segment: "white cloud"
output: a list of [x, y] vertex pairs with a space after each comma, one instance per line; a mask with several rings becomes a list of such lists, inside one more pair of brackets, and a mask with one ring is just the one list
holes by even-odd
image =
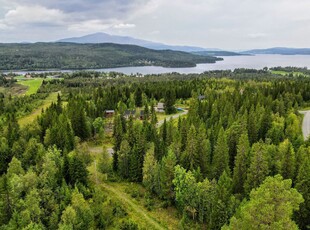
[[[86, 33], [103, 31], [138, 37], [138, 38], [173, 44], [194, 45], [206, 47], [217, 47], [225, 49], [237, 49], [258, 48], [276, 46], [310, 47], [307, 37], [310, 37], [310, 0], [304, 0], [195, 0], [175, 0], [171, 1], [163, 0], [52, 0], [0, 0], [0, 42], [7, 42], [12, 41], [21, 35], [29, 36], [31, 31], [31, 40], [41, 40], [60, 36], [59, 38], [83, 35]], [[49, 34], [45, 35], [46, 26], [50, 26]]]
[[87, 32], [96, 32], [105, 30], [109, 28], [114, 24], [112, 23], [106, 23], [100, 20], [87, 20], [79, 23], [75, 23], [71, 25], [68, 26], [68, 30], [70, 31]]
[[125, 23], [119, 23], [121, 24], [117, 24], [113, 26], [113, 28], [118, 29], [125, 29], [134, 28], [137, 26], [135, 24], [131, 24], [127, 23], [123, 24]]
[[34, 6], [19, 6], [14, 9], [9, 10], [1, 21], [2, 28], [14, 27], [19, 26], [29, 26], [34, 25], [41, 26], [39, 25], [46, 26], [50, 26], [63, 25], [66, 18], [66, 15], [58, 9], [48, 9], [44, 7], [36, 5]]
[[266, 33], [252, 33], [248, 34], [248, 37], [252, 39], [257, 39], [264, 38], [268, 36]]

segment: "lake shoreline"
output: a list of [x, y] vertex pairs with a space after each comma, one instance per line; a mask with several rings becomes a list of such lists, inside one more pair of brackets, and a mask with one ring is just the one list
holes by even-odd
[[224, 60], [215, 63], [211, 63], [197, 64], [196, 67], [181, 67], [175, 68], [171, 67], [151, 66], [138, 66], [96, 69], [83, 69], [61, 70], [54, 69], [48, 70], [26, 71], [21, 70], [13, 71], [1, 71], [4, 73], [13, 73], [23, 75], [27, 73], [70, 73], [80, 71], [110, 72], [119, 72], [127, 75], [136, 74], [148, 75], [149, 74], [166, 74], [170, 73], [191, 74], [200, 74], [207, 71], [224, 70], [232, 70], [240, 68], [255, 69], [262, 69], [265, 67], [271, 68], [274, 67], [284, 67], [291, 66], [303, 68], [304, 67], [310, 68], [310, 55], [282, 55], [268, 54], [266, 55], [242, 56], [228, 56], [222, 57]]

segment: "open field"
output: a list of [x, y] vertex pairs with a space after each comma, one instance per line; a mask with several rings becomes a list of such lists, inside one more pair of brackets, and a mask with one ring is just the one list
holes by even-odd
[[[278, 71], [272, 70], [271, 73], [274, 74], [285, 76], [290, 74], [291, 72], [282, 71]], [[301, 72], [292, 72], [293, 74], [293, 76], [304, 75], [302, 76], [306, 75]]]
[[30, 80], [26, 79], [28, 80], [20, 80], [19, 79], [18, 84], [25, 86], [29, 87], [28, 88], [27, 92], [24, 94], [28, 95], [35, 94], [37, 92], [41, 85], [43, 81], [43, 79], [28, 79]]
[[6, 94], [14, 96], [24, 95], [27, 91], [28, 87], [24, 85], [19, 84], [16, 84], [12, 85], [12, 86], [8, 88], [4, 87], [0, 87], [0, 92]]
[[33, 112], [26, 116], [19, 119], [18, 122], [20, 126], [23, 126], [32, 122], [41, 114], [42, 110], [42, 109], [46, 109], [48, 107], [53, 103], [51, 102], [55, 102], [57, 101], [57, 97], [58, 93], [57, 92], [53, 92], [55, 93], [51, 93], [44, 101], [43, 99], [43, 104], [33, 111]]

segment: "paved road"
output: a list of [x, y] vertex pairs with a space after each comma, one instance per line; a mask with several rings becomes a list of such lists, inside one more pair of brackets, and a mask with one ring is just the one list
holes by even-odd
[[304, 140], [307, 140], [310, 134], [310, 110], [306, 111], [300, 111], [300, 113], [304, 114], [304, 116], [302, 126], [302, 130], [304, 138]]

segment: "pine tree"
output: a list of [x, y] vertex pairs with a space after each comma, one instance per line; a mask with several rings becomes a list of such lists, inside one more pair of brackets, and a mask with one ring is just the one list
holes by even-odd
[[176, 110], [174, 106], [176, 98], [175, 89], [173, 88], [168, 90], [167, 90], [165, 94], [165, 110], [166, 114], [171, 114], [175, 112]]
[[254, 106], [252, 106], [249, 112], [248, 121], [248, 134], [250, 143], [252, 144], [256, 142], [258, 138], [258, 126], [256, 118], [256, 114], [257, 115], [254, 109]]
[[235, 205], [234, 202], [234, 198], [232, 195], [232, 180], [225, 171], [222, 174], [219, 179], [216, 187], [214, 199], [210, 202], [213, 202], [213, 209], [211, 209], [211, 214], [210, 229], [220, 229], [223, 225], [228, 223], [234, 212]]
[[10, 151], [7, 139], [3, 137], [4, 138], [0, 138], [0, 175], [1, 175], [6, 172], [8, 165], [11, 160], [11, 156], [12, 158]]
[[118, 153], [118, 171], [121, 177], [125, 179], [126, 179], [129, 177], [130, 159], [130, 149], [131, 151], [129, 144], [127, 140], [123, 140], [121, 144], [120, 150]]
[[294, 179], [295, 177], [295, 162], [296, 164], [295, 157], [295, 153], [293, 147], [291, 143], [287, 138], [284, 142], [280, 143], [278, 152], [280, 160], [279, 171], [279, 172], [284, 178], [285, 179]]
[[168, 156], [163, 157], [162, 161], [161, 162], [160, 181], [160, 185], [161, 191], [160, 196], [161, 198], [166, 200], [172, 202], [174, 197], [173, 182], [172, 182], [174, 178], [174, 168], [176, 164], [176, 158], [173, 152], [170, 150], [167, 155]]
[[229, 157], [228, 152], [229, 152], [227, 143], [226, 139], [226, 135], [223, 128], [221, 128], [219, 132], [217, 142], [214, 151], [212, 162], [212, 177], [216, 179], [217, 179], [221, 176], [224, 171], [226, 171], [228, 175], [230, 175], [229, 162]]
[[154, 155], [154, 145], [152, 145], [149, 150], [148, 150], [144, 159], [143, 168], [143, 184], [149, 192], [155, 193], [156, 177], [157, 162]]
[[267, 151], [266, 147], [264, 143], [259, 142], [254, 144], [251, 149], [251, 159], [250, 166], [248, 170], [247, 177], [245, 184], [245, 190], [248, 194], [253, 188], [257, 188], [265, 179], [268, 175], [269, 173], [269, 169]]
[[310, 156], [306, 156], [303, 160], [299, 170], [298, 173], [296, 181], [296, 188], [302, 195], [305, 201], [300, 205], [300, 209], [296, 214], [295, 216], [299, 227], [301, 228], [299, 229], [308, 229], [310, 225], [310, 217], [309, 219], [310, 213], [310, 162]]
[[198, 162], [199, 158], [198, 153], [198, 147], [196, 134], [196, 130], [194, 126], [195, 125], [192, 125], [188, 133], [187, 137], [186, 148], [184, 152], [183, 151], [182, 161], [181, 161], [184, 168], [185, 168], [189, 170], [193, 170], [195, 169], [199, 166]]
[[243, 134], [240, 138], [238, 143], [237, 150], [237, 154], [235, 160], [235, 164], [233, 172], [233, 184], [234, 192], [236, 193], [243, 194], [244, 190], [244, 184], [246, 180], [247, 170], [250, 164], [250, 154], [249, 156], [250, 150], [248, 136], [247, 134]]

